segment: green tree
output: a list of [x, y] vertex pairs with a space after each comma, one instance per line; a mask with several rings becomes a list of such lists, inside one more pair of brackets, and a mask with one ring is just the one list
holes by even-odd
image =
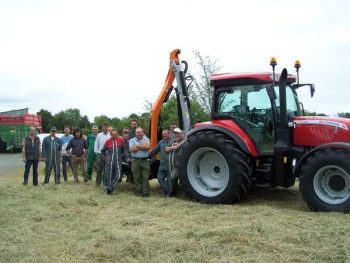
[[94, 124], [98, 126], [99, 128], [100, 130], [101, 128], [103, 123], [107, 123], [109, 125], [111, 124], [112, 120], [108, 117], [105, 115], [99, 115], [101, 116], [96, 116], [94, 119]]
[[350, 118], [350, 112], [341, 112], [343, 113], [338, 113], [338, 116], [344, 118]]
[[305, 110], [304, 113], [305, 116], [329, 116], [323, 113], [318, 113], [314, 111], [311, 111]]
[[78, 127], [87, 129], [91, 128], [91, 125], [86, 115], [82, 116], [79, 109], [73, 109], [71, 108], [64, 111], [61, 111], [53, 116], [53, 124], [58, 130], [63, 131], [64, 126], [67, 125], [71, 127], [72, 128]]
[[41, 109], [38, 113], [37, 111], [37, 115], [41, 115], [41, 117], [43, 133], [48, 133], [50, 130], [52, 125], [53, 117], [50, 111], [43, 109]]
[[[176, 96], [172, 95], [169, 99], [163, 106], [161, 112], [161, 126], [164, 128], [170, 128], [171, 124], [175, 122], [177, 125], [181, 125], [179, 123], [178, 112]], [[192, 125], [193, 125], [198, 122], [201, 122], [206, 121], [210, 119], [210, 114], [206, 112], [198, 102], [194, 100], [190, 100], [191, 110], [191, 117]]]

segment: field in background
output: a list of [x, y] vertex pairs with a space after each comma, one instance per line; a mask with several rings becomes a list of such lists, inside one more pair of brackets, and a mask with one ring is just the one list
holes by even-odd
[[[22, 186], [22, 169], [17, 168], [11, 171], [0, 172], [0, 262], [350, 262], [350, 215], [338, 213], [315, 213], [310, 211], [302, 200], [297, 188], [257, 191], [249, 195], [248, 199], [238, 205], [209, 205], [192, 202], [183, 195], [171, 199], [162, 197], [157, 183], [153, 179], [151, 197], [147, 199], [134, 196], [132, 187], [124, 182], [118, 187], [115, 195], [109, 196], [93, 185], [73, 184], [71, 176], [68, 184], [54, 185], [52, 181], [48, 186]], [[40, 175], [40, 183], [44, 179]]]

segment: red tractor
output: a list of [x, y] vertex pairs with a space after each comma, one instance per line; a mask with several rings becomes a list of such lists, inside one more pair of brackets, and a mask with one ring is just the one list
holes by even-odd
[[299, 84], [299, 61], [295, 65], [297, 76], [289, 75], [285, 68], [278, 77], [274, 72], [276, 61], [271, 59], [273, 73], [220, 74], [211, 77], [211, 84], [214, 90], [211, 121], [197, 124], [187, 135], [187, 139], [178, 152], [175, 165], [181, 184], [190, 197], [200, 202], [217, 203], [236, 203], [244, 198], [252, 185], [260, 187], [292, 187], [298, 177], [299, 179], [299, 188], [304, 199], [312, 210], [321, 211], [339, 211], [348, 212], [350, 208], [350, 120], [343, 118], [317, 117], [303, 116], [304, 109], [297, 96], [297, 89], [306, 85], [310, 87], [312, 97], [315, 89], [312, 84]]

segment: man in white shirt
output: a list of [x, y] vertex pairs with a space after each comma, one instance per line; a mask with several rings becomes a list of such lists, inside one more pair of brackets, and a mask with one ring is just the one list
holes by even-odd
[[111, 136], [108, 130], [109, 125], [107, 123], [103, 123], [102, 126], [102, 132], [97, 135], [94, 146], [94, 151], [97, 155], [97, 159], [96, 182], [96, 186], [100, 186], [102, 182], [102, 171], [104, 170], [105, 162], [105, 161], [102, 154], [101, 156], [101, 150], [103, 147], [105, 143]]

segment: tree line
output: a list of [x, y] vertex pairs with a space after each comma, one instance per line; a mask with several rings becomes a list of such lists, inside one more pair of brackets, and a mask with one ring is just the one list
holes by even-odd
[[[114, 128], [121, 132], [123, 128], [129, 128], [132, 120], [136, 119], [141, 127], [145, 129], [146, 134], [148, 134], [150, 123], [150, 110], [139, 115], [135, 113], [130, 114], [129, 116], [120, 118], [103, 115], [95, 116], [93, 122], [90, 122], [87, 116], [82, 114], [79, 109], [73, 108], [68, 108], [70, 109], [60, 111], [56, 114], [52, 114], [49, 110], [42, 109], [36, 113], [41, 116], [43, 132], [48, 133], [52, 126], [57, 127], [58, 132], [62, 132], [66, 124], [72, 128], [78, 127], [81, 128], [84, 135], [89, 134], [93, 125], [97, 125], [100, 129], [103, 123], [107, 123]], [[160, 114], [159, 125], [163, 128], [169, 128], [173, 122], [179, 125], [178, 121], [176, 96], [171, 96], [169, 100], [164, 104]], [[193, 123], [209, 120], [210, 116], [197, 101], [191, 99], [192, 117]]]

